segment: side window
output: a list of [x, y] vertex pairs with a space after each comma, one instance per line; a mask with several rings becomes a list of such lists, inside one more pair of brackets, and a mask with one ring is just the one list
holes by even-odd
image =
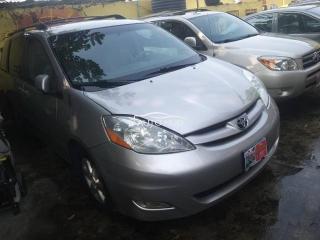
[[17, 77], [21, 77], [23, 73], [23, 65], [22, 60], [23, 62], [23, 57], [25, 46], [25, 39], [23, 35], [20, 35], [12, 39], [10, 48], [9, 65], [9, 71], [12, 75]]
[[282, 13], [278, 15], [278, 32], [286, 34], [289, 34], [302, 33], [302, 29], [300, 15], [295, 13], [288, 13], [282, 14]]
[[303, 15], [301, 15], [303, 26], [303, 32], [306, 33], [311, 33], [320, 32], [320, 22], [319, 20], [309, 16]]
[[192, 29], [191, 29], [185, 24], [181, 22], [175, 21], [161, 21], [159, 24], [159, 26], [171, 33], [180, 39], [183, 40], [187, 37], [195, 37], [197, 41], [197, 45], [196, 49], [199, 50], [203, 50], [203, 51], [207, 50], [205, 46]]
[[3, 46], [0, 59], [0, 69], [6, 72], [8, 72], [8, 58], [10, 42], [8, 39], [4, 44], [4, 48]]
[[26, 74], [27, 72], [27, 81], [32, 84], [34, 84], [34, 80], [36, 76], [46, 74], [44, 75], [49, 75], [50, 83], [51, 83], [51, 87], [53, 87], [52, 85], [54, 77], [54, 71], [50, 61], [40, 41], [36, 39], [29, 39], [28, 41], [27, 58], [27, 62], [28, 64]]
[[265, 32], [272, 32], [273, 14], [265, 14], [261, 15], [258, 15], [248, 19], [247, 22], [248, 22], [255, 27], [260, 31]]

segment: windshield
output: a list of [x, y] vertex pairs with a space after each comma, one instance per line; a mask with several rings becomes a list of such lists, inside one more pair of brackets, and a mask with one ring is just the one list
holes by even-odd
[[223, 43], [228, 42], [235, 41], [253, 36], [258, 35], [258, 31], [254, 27], [238, 18], [229, 14], [223, 13], [219, 13], [215, 14], [211, 14], [205, 15], [199, 17], [191, 18], [190, 21], [212, 41], [215, 43]]
[[160, 74], [178, 69], [191, 64], [195, 64], [203, 60], [201, 56], [184, 44], [184, 43], [165, 31], [151, 24], [132, 24], [126, 25], [108, 27], [69, 33], [53, 36], [49, 39], [51, 46], [61, 65], [72, 83], [75, 87], [87, 86], [110, 87], [131, 83], [152, 76], [152, 73]]
[[307, 10], [309, 11], [319, 16], [320, 16], [320, 7], [313, 7]]

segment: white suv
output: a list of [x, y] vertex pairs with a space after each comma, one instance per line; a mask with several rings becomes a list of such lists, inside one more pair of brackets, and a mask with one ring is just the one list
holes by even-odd
[[320, 85], [320, 47], [317, 42], [311, 40], [272, 35], [260, 34], [253, 26], [234, 16], [226, 13], [207, 11], [195, 11], [189, 12], [187, 11], [155, 16], [144, 19], [165, 29], [184, 41], [201, 53], [219, 58], [245, 68], [253, 73], [263, 81], [269, 92], [272, 97], [279, 99], [297, 96]]

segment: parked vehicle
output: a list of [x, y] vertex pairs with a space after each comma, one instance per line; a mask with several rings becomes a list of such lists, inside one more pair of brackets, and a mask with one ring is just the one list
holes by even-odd
[[115, 206], [121, 213], [143, 220], [160, 220], [191, 215], [207, 208], [241, 187], [259, 173], [268, 162], [277, 148], [279, 136], [279, 114], [275, 103], [269, 96], [260, 80], [249, 71], [211, 57], [201, 55], [164, 30], [148, 23], [131, 20], [97, 20], [90, 18], [82, 21], [71, 22], [63, 21], [39, 25], [14, 34], [6, 41], [0, 78], [13, 80], [15, 86], [11, 96], [13, 108], [24, 122], [28, 122], [41, 131], [59, 153], [69, 158], [82, 177], [96, 201], [103, 206]]
[[22, 196], [26, 195], [26, 190], [22, 178], [21, 173], [17, 171], [15, 165], [14, 161], [13, 156], [10, 149], [10, 145], [6, 137], [2, 128], [3, 118], [0, 113], [0, 206], [1, 208], [5, 207], [9, 207], [13, 209], [15, 214], [20, 212], [19, 202], [20, 203]]
[[293, 7], [276, 9], [265, 11], [255, 14], [247, 16], [244, 20], [251, 24], [259, 30], [263, 32], [270, 32], [282, 34], [287, 34], [298, 37], [303, 37], [311, 39], [320, 42], [320, 5], [307, 5], [305, 6]]
[[283, 99], [298, 96], [306, 91], [319, 86], [320, 74], [320, 57], [312, 58], [319, 55], [319, 44], [315, 42], [269, 36], [260, 34], [254, 27], [238, 18], [227, 13], [206, 11], [196, 11], [190, 12], [180, 12], [163, 14], [144, 19], [147, 21], [152, 22], [170, 32], [200, 52], [209, 56], [213, 56], [242, 67], [250, 71], [260, 78], [264, 83], [270, 95], [276, 99]]
[[320, 4], [320, 1], [318, 0], [296, 0], [292, 1], [290, 4], [289, 2], [289, 6], [296, 6], [311, 5]]

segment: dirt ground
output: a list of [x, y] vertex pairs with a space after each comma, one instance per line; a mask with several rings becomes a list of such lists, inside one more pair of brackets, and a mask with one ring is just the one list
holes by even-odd
[[184, 219], [153, 223], [140, 222], [117, 214], [109, 214], [98, 209], [93, 202], [79, 186], [73, 177], [67, 164], [50, 151], [48, 147], [28, 134], [18, 132], [12, 127], [8, 127], [8, 135], [12, 143], [18, 166], [24, 173], [28, 187], [28, 194], [21, 204], [22, 211], [20, 215], [15, 216], [9, 211], [0, 211], [0, 240], [53, 240], [66, 239], [89, 240], [93, 239], [176, 240], [189, 240], [193, 239], [202, 240], [241, 239], [245, 240], [258, 239], [289, 239], [320, 240], [320, 94], [311, 93], [296, 99], [285, 102], [279, 104], [281, 116], [281, 138], [278, 151], [266, 169], [253, 181], [240, 191], [219, 204], [199, 214]]

